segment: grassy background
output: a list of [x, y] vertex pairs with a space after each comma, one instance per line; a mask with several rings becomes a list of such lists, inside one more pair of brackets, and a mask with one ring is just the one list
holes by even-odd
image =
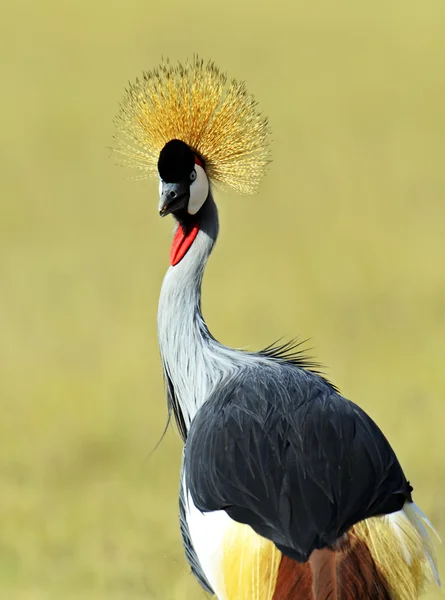
[[158, 63], [161, 55], [180, 60], [197, 52], [211, 58], [235, 77], [246, 79], [274, 129], [274, 161], [257, 198], [218, 197], [222, 224], [220, 240], [204, 281], [204, 310], [212, 332], [226, 344], [257, 348], [282, 335], [308, 337], [332, 379], [375, 418], [391, 440], [415, 489], [415, 497], [445, 537], [445, 372], [443, 364], [445, 345], [445, 5], [442, 0], [272, 2], [228, 0], [222, 3], [81, 0], [60, 2], [21, 0], [3, 7], [0, 23], [1, 77], [0, 284], [0, 598], [7, 600], [166, 600], [205, 598], [187, 571], [178, 533], [177, 494], [180, 447], [177, 435], [169, 431], [160, 448], [149, 456], [162, 431], [166, 417], [155, 325], [158, 292], [167, 264], [172, 223], [158, 220], [156, 184], [126, 179], [132, 174], [114, 166], [106, 150], [112, 134], [112, 119], [127, 82]]

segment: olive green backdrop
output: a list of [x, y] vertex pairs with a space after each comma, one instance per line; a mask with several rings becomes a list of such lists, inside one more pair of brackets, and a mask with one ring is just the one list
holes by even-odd
[[196, 52], [215, 61], [232, 76], [246, 80], [271, 122], [274, 160], [257, 196], [242, 198], [216, 194], [221, 214], [221, 235], [204, 283], [204, 312], [213, 333], [226, 344], [256, 349], [281, 336], [311, 338], [308, 344], [345, 395], [369, 411], [392, 442], [415, 489], [415, 497], [445, 538], [445, 11], [443, 0], [315, 1], [144, 2], [140, 0], [56, 2], [26, 0], [2, 5], [0, 24], [1, 79], [0, 282], [0, 598], [7, 600], [186, 600], [205, 597], [190, 575], [182, 553], [177, 520], [177, 490], [181, 448], [177, 434], [169, 429], [160, 447], [150, 455], [164, 428], [166, 412], [156, 338], [157, 295], [168, 260], [172, 223], [157, 217], [157, 183], [131, 180], [133, 173], [116, 166], [106, 150], [113, 132], [112, 120], [127, 82], [158, 63], [162, 55], [182, 60]]

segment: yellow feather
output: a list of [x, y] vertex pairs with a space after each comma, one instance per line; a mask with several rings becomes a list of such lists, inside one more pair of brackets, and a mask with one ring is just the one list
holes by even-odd
[[370, 518], [355, 525], [352, 530], [352, 534], [365, 541], [374, 560], [381, 570], [389, 585], [392, 600], [415, 600], [427, 584], [433, 581], [435, 574], [435, 569], [433, 549], [428, 537], [421, 535], [413, 515], [408, 512], [400, 512], [396, 515]]
[[226, 600], [272, 600], [277, 580], [279, 566], [281, 561], [281, 554], [272, 542], [256, 534], [249, 526], [239, 524], [234, 522], [229, 529], [224, 537], [221, 575]]
[[167, 60], [157, 68], [144, 73], [142, 79], [130, 85], [122, 102], [115, 123], [118, 129], [113, 150], [120, 155], [122, 163], [141, 169], [149, 176], [156, 176], [159, 152], [170, 139], [179, 139], [187, 143], [204, 161], [207, 174], [210, 179], [233, 188], [240, 193], [254, 193], [269, 161], [268, 121], [258, 110], [253, 96], [247, 92], [244, 82], [231, 81], [211, 62], [205, 63], [196, 57], [191, 61], [173, 66]]

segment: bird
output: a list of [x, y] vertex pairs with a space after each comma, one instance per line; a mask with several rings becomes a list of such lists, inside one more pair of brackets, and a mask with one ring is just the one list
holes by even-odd
[[295, 342], [277, 342], [258, 352], [227, 348], [210, 333], [201, 311], [201, 286], [205, 268], [218, 236], [219, 226], [214, 191], [219, 188], [242, 194], [254, 194], [270, 162], [270, 126], [244, 82], [230, 79], [214, 63], [197, 57], [173, 64], [167, 59], [128, 86], [114, 122], [117, 127], [112, 148], [121, 163], [138, 168], [142, 175], [158, 180], [160, 216], [172, 215], [176, 227], [170, 251], [170, 263], [161, 287], [158, 312], [158, 337], [169, 415], [175, 419], [183, 444], [179, 499], [179, 521], [185, 552], [191, 571], [205, 591], [221, 600], [410, 600], [418, 597], [429, 584], [440, 585], [430, 522], [413, 500], [413, 490], [390, 443], [375, 422], [358, 405], [345, 398]]

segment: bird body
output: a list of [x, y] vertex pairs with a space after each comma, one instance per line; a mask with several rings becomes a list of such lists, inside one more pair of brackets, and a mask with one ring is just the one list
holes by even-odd
[[[156, 71], [145, 76], [146, 89], [131, 88], [119, 121], [131, 124], [132, 139], [140, 145], [155, 140], [146, 153], [124, 145], [123, 155], [151, 161], [158, 151], [160, 215], [173, 214], [176, 224], [169, 267], [162, 286], [158, 312], [158, 335], [170, 414], [174, 414], [184, 445], [180, 490], [180, 524], [186, 555], [192, 571], [207, 592], [216, 594], [218, 600], [367, 600], [413, 600], [430, 580], [439, 581], [427, 520], [413, 502], [411, 487], [392, 448], [380, 429], [362, 409], [340, 395], [338, 389], [317, 372], [300, 351], [284, 346], [271, 346], [257, 353], [227, 348], [211, 336], [201, 312], [201, 285], [205, 267], [218, 235], [218, 215], [208, 174], [237, 188], [236, 176], [240, 176], [244, 192], [255, 183], [266, 161], [265, 144], [266, 121], [258, 116], [255, 102], [233, 81], [225, 95], [215, 67], [199, 63]], [[204, 107], [213, 106], [213, 112], [204, 111], [194, 100], [194, 90]], [[168, 117], [167, 138], [162, 138], [162, 120]], [[208, 84], [210, 99], [201, 93]]]
[[[181, 263], [169, 268], [161, 290], [158, 320], [159, 341], [170, 406], [186, 442], [181, 483], [183, 537], [192, 569], [204, 588], [215, 593], [220, 600], [281, 600], [276, 590], [281, 570], [292, 568], [288, 586], [304, 600], [313, 597], [294, 589], [296, 577], [313, 594], [313, 578], [308, 562], [313, 552], [324, 548], [333, 553], [337, 542], [349, 532], [344, 548], [336, 551], [347, 565], [347, 555], [353, 556], [352, 539], [363, 555], [362, 540], [370, 536], [376, 546], [375, 556], [391, 561], [403, 555], [407, 591], [398, 580], [399, 595], [390, 596], [387, 589], [392, 571], [390, 562], [379, 564], [369, 551], [364, 555], [373, 566], [373, 579], [355, 585], [365, 585], [362, 598], [415, 598], [427, 574], [433, 574], [434, 559], [429, 541], [416, 533], [416, 526], [422, 529], [422, 518], [404, 511], [405, 503], [411, 503], [411, 488], [389, 443], [374, 423], [358, 406], [343, 398], [327, 380], [304, 366], [304, 359], [285, 356], [271, 349], [263, 353], [251, 353], [224, 347], [210, 334], [201, 313], [200, 290], [205, 265], [216, 240], [218, 225], [216, 205], [210, 195], [199, 217], [199, 232]], [[366, 529], [351, 531], [355, 523], [366, 522]], [[419, 589], [415, 589], [410, 569], [417, 573]], [[356, 598], [344, 592], [339, 598]], [[393, 552], [385, 555], [388, 545], [393, 546]], [[380, 580], [382, 591], [375, 595]]]

